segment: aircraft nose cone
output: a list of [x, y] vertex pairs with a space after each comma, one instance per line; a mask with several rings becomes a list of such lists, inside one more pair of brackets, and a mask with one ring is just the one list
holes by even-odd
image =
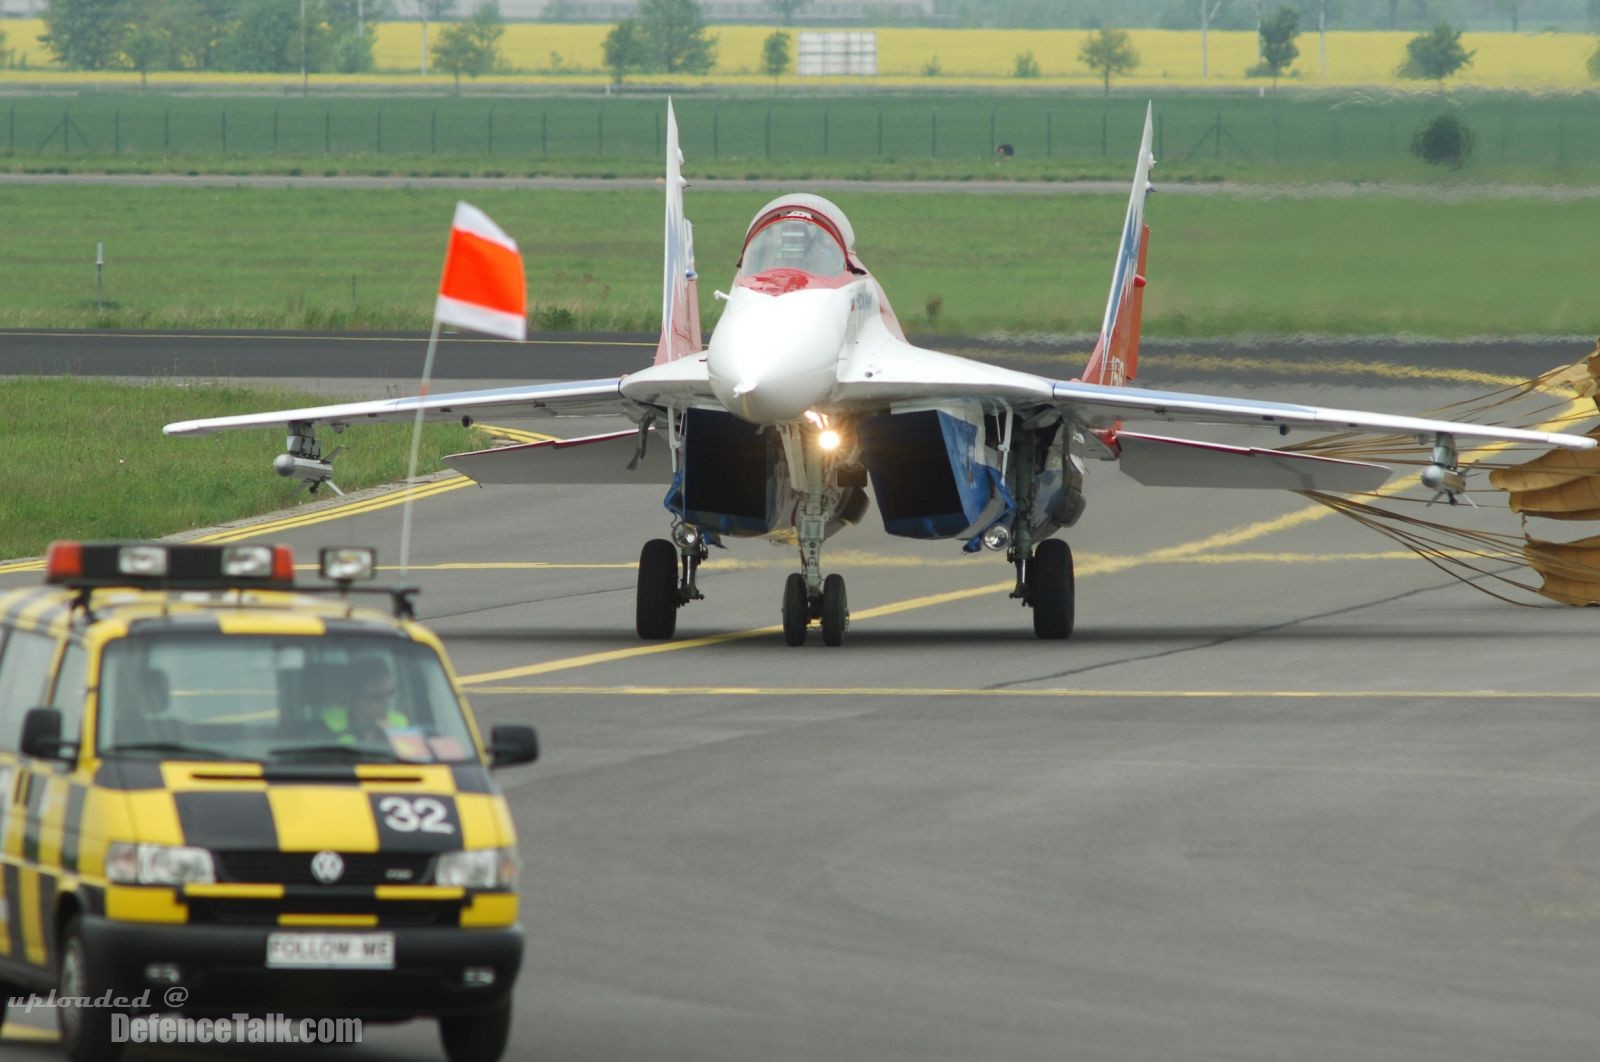
[[827, 398], [834, 384], [848, 310], [848, 302], [839, 303], [834, 291], [789, 293], [777, 298], [748, 292], [737, 292], [711, 338], [708, 351], [708, 371], [713, 392], [728, 410], [746, 421], [765, 425], [794, 421]]

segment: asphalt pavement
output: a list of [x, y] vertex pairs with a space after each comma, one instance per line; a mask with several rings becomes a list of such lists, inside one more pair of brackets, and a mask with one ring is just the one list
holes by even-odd
[[[521, 838], [527, 956], [517, 990], [514, 1059], [1215, 1059], [1420, 1060], [1591, 1059], [1600, 1041], [1600, 701], [1594, 680], [1595, 610], [1507, 606], [1453, 580], [1380, 538], [1294, 494], [1144, 488], [1098, 463], [1090, 467], [1088, 513], [1068, 537], [1078, 561], [1078, 631], [1064, 644], [1036, 641], [1001, 558], [885, 536], [875, 511], [824, 549], [824, 568], [847, 576], [853, 621], [845, 646], [786, 648], [777, 629], [783, 579], [796, 564], [792, 548], [741, 540], [702, 569], [707, 600], [683, 610], [674, 642], [641, 644], [633, 635], [633, 564], [643, 540], [668, 531], [659, 487], [454, 488], [417, 502], [412, 551], [423, 619], [443, 635], [482, 722], [529, 721], [541, 729], [543, 761], [500, 773]], [[1210, 369], [1197, 356], [1178, 376], [1233, 393], [1416, 413], [1488, 388], [1445, 367], [1404, 380], [1293, 358], [1274, 371]], [[393, 493], [326, 507], [323, 522], [251, 532], [311, 556], [320, 544], [366, 543], [395, 558], [401, 513]], [[256, 1051], [250, 1058], [441, 1059], [429, 1027], [374, 1027], [358, 1049]], [[1389, 343], [1380, 361], [1429, 368], [1446, 356]], [[1567, 354], [1502, 348], [1478, 355], [1548, 368]], [[7, 1059], [52, 1058], [47, 1046], [7, 1041]], [[219, 1057], [164, 1048], [129, 1059]], [[637, 345], [597, 355], [633, 359]], [[1263, 442], [1244, 431], [1208, 437]]]

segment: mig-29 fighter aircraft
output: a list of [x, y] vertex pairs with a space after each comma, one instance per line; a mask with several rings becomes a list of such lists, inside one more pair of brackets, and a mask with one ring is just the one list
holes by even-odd
[[1080, 380], [1055, 380], [924, 349], [907, 341], [881, 286], [856, 255], [854, 229], [838, 206], [813, 194], [783, 194], [760, 209], [748, 227], [737, 269], [709, 345], [702, 348], [691, 227], [685, 218], [676, 120], [668, 103], [663, 323], [654, 364], [622, 377], [368, 401], [169, 424], [168, 436], [287, 425], [288, 449], [276, 467], [316, 486], [332, 474], [314, 431], [362, 422], [411, 420], [420, 410], [435, 420], [618, 413], [634, 425], [617, 433], [453, 455], [446, 462], [481, 483], [665, 483], [671, 535], [644, 543], [637, 574], [636, 629], [642, 639], [669, 639], [680, 607], [702, 598], [695, 576], [711, 547], [733, 537], [781, 537], [797, 543], [799, 564], [782, 589], [782, 625], [787, 644], [801, 646], [815, 620], [827, 645], [841, 644], [849, 619], [844, 579], [822, 569], [823, 542], [866, 514], [870, 490], [888, 534], [917, 539], [955, 539], [968, 550], [1002, 550], [1017, 573], [1013, 596], [1030, 608], [1039, 638], [1066, 639], [1074, 626], [1073, 559], [1059, 532], [1074, 525], [1084, 508], [1085, 459], [1113, 461], [1142, 484], [1357, 492], [1375, 489], [1391, 474], [1386, 465], [1131, 432], [1124, 422], [1169, 421], [1411, 435], [1433, 455], [1421, 482], [1453, 500], [1464, 487], [1456, 440], [1502, 440], [1574, 449], [1595, 447], [1588, 437], [1394, 415], [1136, 388], [1139, 330], [1149, 232], [1142, 218], [1153, 158], [1148, 110], [1101, 332]]

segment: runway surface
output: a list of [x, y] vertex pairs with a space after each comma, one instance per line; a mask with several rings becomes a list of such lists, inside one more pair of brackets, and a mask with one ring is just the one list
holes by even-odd
[[[423, 618], [444, 636], [482, 722], [531, 721], [541, 730], [543, 762], [501, 773], [521, 838], [527, 955], [518, 989], [514, 1059], [1438, 1059], [1590, 1059], [1600, 1038], [1600, 731], [1593, 610], [1512, 607], [1483, 596], [1298, 495], [1141, 488], [1109, 466], [1091, 465], [1088, 514], [1068, 536], [1078, 560], [1078, 632], [1066, 644], [1035, 641], [1003, 560], [885, 537], [874, 512], [824, 550], [824, 568], [846, 575], [854, 619], [844, 648], [785, 647], [776, 627], [790, 549], [742, 541], [702, 569], [707, 600], [682, 611], [676, 641], [643, 644], [633, 636], [633, 564], [643, 540], [667, 532], [660, 487], [426, 488], [415, 510], [414, 558]], [[1489, 388], [1420, 356], [1414, 377], [1332, 370], [1319, 358], [1248, 373], [1185, 362], [1185, 386], [1413, 413]], [[395, 558], [401, 513], [391, 492], [239, 531], [235, 537], [292, 544], [308, 559], [321, 544], [366, 543]], [[359, 1049], [262, 1051], [251, 1058], [440, 1059], [429, 1026], [373, 1027]], [[7, 1041], [7, 1058], [53, 1058], [46, 1045]], [[521, 423], [575, 435], [594, 423]], [[201, 1052], [160, 1051], [128, 1058], [209, 1058]], [[263, 431], [263, 473], [281, 438]], [[1405, 347], [1388, 348], [1383, 364], [1405, 364]], [[13, 570], [0, 587], [39, 578]]]

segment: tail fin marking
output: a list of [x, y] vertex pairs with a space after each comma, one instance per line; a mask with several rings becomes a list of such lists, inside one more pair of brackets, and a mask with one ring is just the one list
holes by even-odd
[[1149, 169], [1155, 163], [1152, 154], [1152, 107], [1148, 106], [1134, 179], [1102, 328], [1082, 378], [1084, 382], [1116, 386], [1133, 380], [1136, 374], [1149, 229], [1143, 222], [1144, 202], [1150, 188]]
[[666, 188], [662, 328], [654, 361], [658, 365], [701, 352], [703, 348], [700, 325], [692, 224], [684, 217], [683, 190], [687, 183], [681, 176], [682, 157], [675, 114], [669, 99], [666, 136]]

